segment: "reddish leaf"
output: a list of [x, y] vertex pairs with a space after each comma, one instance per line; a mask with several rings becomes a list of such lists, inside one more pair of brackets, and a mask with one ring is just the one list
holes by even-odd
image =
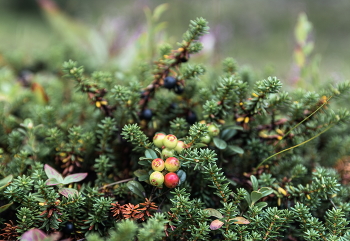
[[78, 195], [78, 191], [74, 189], [70, 188], [63, 188], [59, 190], [59, 193], [68, 198], [69, 196], [73, 197], [72, 196]]
[[39, 229], [34, 228], [27, 231], [22, 235], [21, 240], [22, 241], [40, 241], [44, 240], [47, 236], [44, 232]]
[[58, 182], [56, 178], [49, 178], [48, 181], [47, 179], [45, 184], [51, 186], [60, 184], [62, 183]]
[[63, 181], [63, 184], [68, 184], [74, 182], [78, 182], [84, 179], [88, 174], [89, 173], [76, 173], [78, 174], [74, 174], [66, 176]]
[[221, 228], [224, 223], [221, 221], [217, 219], [218, 220], [213, 220], [210, 225], [210, 229], [212, 230], [216, 230], [220, 228]]
[[44, 168], [45, 172], [49, 179], [51, 178], [55, 178], [58, 182], [62, 183], [63, 182], [63, 178], [62, 175], [53, 168], [47, 164], [45, 164]]

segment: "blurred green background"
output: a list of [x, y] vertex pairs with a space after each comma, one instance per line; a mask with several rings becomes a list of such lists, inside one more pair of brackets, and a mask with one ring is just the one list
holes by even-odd
[[[55, 4], [76, 24], [80, 24], [89, 29], [93, 29], [101, 38], [96, 38], [97, 44], [101, 39], [107, 39], [109, 44], [109, 51], [115, 50], [115, 54], [123, 55], [123, 47], [131, 43], [147, 30], [146, 25], [145, 8], [153, 9], [163, 3], [168, 3], [168, 8], [160, 18], [158, 22], [167, 22], [163, 37], [172, 44], [181, 41], [182, 35], [187, 29], [190, 20], [199, 17], [204, 17], [209, 23], [211, 33], [203, 38], [205, 58], [201, 60], [217, 67], [224, 57], [234, 57], [240, 65], [247, 65], [262, 71], [268, 69], [280, 78], [286, 80], [290, 77], [293, 60], [293, 52], [295, 45], [294, 30], [299, 14], [304, 12], [313, 26], [313, 33], [312, 38], [315, 42], [314, 52], [323, 57], [320, 63], [321, 78], [326, 79], [344, 80], [350, 75], [348, 64], [350, 59], [350, 19], [349, 15], [350, 1], [346, 0], [329, 1], [323, 0], [313, 1], [289, 0], [219, 0], [215, 1], [195, 0], [181, 0], [165, 1], [153, 0], [121, 1], [101, 0], [97, 1], [87, 0], [56, 0]], [[0, 5], [0, 56], [17, 69], [35, 65], [36, 61], [59, 61], [79, 56], [61, 46], [67, 41], [67, 36], [53, 27], [43, 13], [37, 1], [31, 0], [1, 0]], [[105, 58], [101, 58], [100, 65], [95, 65], [97, 70], [102, 65]], [[45, 4], [51, 1], [40, 1]]]

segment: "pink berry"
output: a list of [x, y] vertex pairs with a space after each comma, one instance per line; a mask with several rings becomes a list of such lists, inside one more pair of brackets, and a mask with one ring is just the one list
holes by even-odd
[[173, 157], [170, 157], [166, 159], [165, 164], [165, 168], [168, 169], [166, 170], [170, 172], [174, 172], [178, 170], [179, 170], [180, 166], [180, 162], [177, 158]]
[[165, 167], [164, 161], [160, 158], [157, 158], [153, 160], [152, 163], [152, 169], [155, 171], [163, 171]]
[[164, 182], [164, 176], [161, 172], [157, 171], [154, 171], [150, 176], [150, 184], [154, 186], [161, 187]]
[[177, 174], [172, 172], [168, 173], [167, 173], [164, 178], [164, 183], [166, 187], [171, 188], [175, 188], [179, 183], [179, 178]]
[[166, 148], [173, 149], [175, 148], [178, 142], [177, 137], [174, 135], [170, 134], [166, 136], [165, 137], [163, 141], [163, 144]]
[[154, 145], [158, 147], [158, 148], [162, 148], [163, 144], [163, 141], [166, 135], [163, 133], [158, 133], [153, 137], [153, 141]]

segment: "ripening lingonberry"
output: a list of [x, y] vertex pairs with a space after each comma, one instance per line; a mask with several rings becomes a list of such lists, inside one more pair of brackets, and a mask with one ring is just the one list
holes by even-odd
[[164, 182], [164, 176], [161, 172], [157, 171], [154, 171], [150, 176], [150, 184], [154, 186], [161, 187]]
[[166, 159], [165, 163], [165, 167], [167, 171], [171, 172], [175, 172], [179, 170], [180, 166], [180, 161], [176, 158], [174, 157], [170, 157]]
[[173, 149], [175, 148], [178, 142], [178, 140], [176, 136], [171, 134], [170, 134], [166, 136], [163, 141], [163, 144], [166, 148]]
[[158, 133], [153, 137], [153, 141], [154, 145], [158, 147], [158, 148], [162, 148], [163, 146], [163, 141], [166, 135], [163, 133]]
[[165, 167], [164, 161], [160, 158], [157, 158], [153, 160], [152, 163], [152, 169], [155, 171], [163, 171]]
[[182, 141], [178, 141], [177, 146], [176, 144], [175, 150], [177, 153], [181, 153], [184, 148], [186, 148], [186, 144]]

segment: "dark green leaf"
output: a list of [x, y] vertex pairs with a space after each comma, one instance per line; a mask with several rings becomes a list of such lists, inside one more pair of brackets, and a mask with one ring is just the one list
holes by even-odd
[[226, 125], [225, 130], [227, 129], [242, 130], [243, 130], [243, 127], [242, 126], [232, 125], [231, 126], [227, 126]]
[[215, 137], [214, 139], [213, 137], [213, 141], [216, 147], [222, 150], [226, 149], [227, 145], [227, 143], [223, 140], [219, 138]]
[[149, 166], [150, 165], [150, 161], [148, 161], [145, 159], [142, 160], [140, 157], [141, 160], [139, 162], [138, 160], [138, 164], [146, 166]]
[[149, 180], [149, 175], [147, 174], [143, 175], [142, 175], [138, 177], [139, 182], [140, 181], [144, 181]]
[[250, 177], [252, 184], [253, 190], [256, 191], [258, 190], [258, 181], [254, 175], [251, 175]]
[[244, 197], [248, 204], [251, 205], [251, 201], [252, 203], [249, 193], [246, 193], [246, 195]]
[[239, 154], [243, 154], [244, 152], [244, 151], [241, 147], [234, 145], [229, 145], [228, 148], [232, 151]]
[[253, 206], [260, 208], [261, 209], [267, 206], [268, 205], [267, 202], [259, 202], [257, 203]]
[[179, 183], [180, 186], [186, 179], [186, 174], [183, 170], [179, 170], [177, 173], [177, 174], [180, 180]]
[[258, 191], [252, 191], [251, 196], [251, 198], [252, 204], [256, 202], [263, 197], [262, 193], [261, 193]]
[[224, 129], [221, 133], [221, 135], [220, 135], [222, 139], [226, 141], [233, 137], [237, 132], [235, 129]]
[[0, 213], [4, 211], [10, 207], [13, 203], [12, 201], [11, 203], [5, 204], [7, 205], [0, 206]]
[[13, 179], [13, 175], [8, 175], [10, 176], [7, 176], [4, 178], [0, 180], [0, 190], [7, 186], [12, 180]]
[[148, 175], [148, 172], [146, 170], [142, 169], [136, 169], [138, 170], [134, 171], [134, 175], [137, 177], [139, 177], [143, 175]]
[[259, 188], [259, 192], [261, 192], [264, 198], [265, 195], [266, 196], [271, 195], [269, 194], [273, 193], [273, 189], [268, 187], [262, 187], [260, 190]]
[[127, 186], [131, 191], [132, 192], [138, 196], [144, 198], [145, 196], [145, 191], [142, 185], [138, 182], [133, 180], [134, 181], [129, 181], [127, 184]]
[[207, 145], [208, 144], [200, 143], [197, 143], [191, 147], [193, 148], [197, 148], [206, 147]]
[[145, 154], [146, 157], [150, 159], [154, 159], [158, 158], [158, 157], [155, 151], [151, 149], [146, 149]]

